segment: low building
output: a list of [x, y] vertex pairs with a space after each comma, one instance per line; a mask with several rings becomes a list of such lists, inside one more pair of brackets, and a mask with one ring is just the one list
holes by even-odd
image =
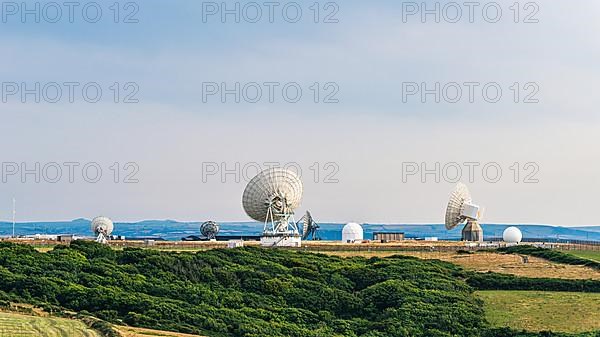
[[242, 240], [231, 240], [227, 242], [227, 248], [233, 249], [231, 248], [237, 248], [244, 247], [244, 241]]
[[405, 233], [399, 232], [374, 232], [373, 235], [373, 240], [376, 241], [386, 242], [401, 241], [405, 240]]
[[74, 239], [74, 235], [70, 234], [67, 234], [63, 235], [57, 235], [56, 240], [56, 241], [65, 243], [69, 243], [73, 241]]

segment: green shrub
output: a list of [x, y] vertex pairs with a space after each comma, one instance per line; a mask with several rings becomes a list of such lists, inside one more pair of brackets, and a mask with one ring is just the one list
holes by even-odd
[[596, 293], [600, 292], [600, 281], [596, 280], [579, 280], [563, 279], [541, 278], [529, 278], [497, 273], [479, 273], [473, 272], [466, 282], [477, 290], [527, 290], [550, 291], [585, 292], [591, 292]]
[[519, 254], [528, 255], [545, 259], [555, 262], [564, 264], [585, 266], [600, 270], [600, 262], [593, 261], [588, 259], [578, 257], [573, 255], [558, 251], [526, 245], [520, 245], [511, 247], [499, 248], [498, 251], [500, 252], [512, 254]]

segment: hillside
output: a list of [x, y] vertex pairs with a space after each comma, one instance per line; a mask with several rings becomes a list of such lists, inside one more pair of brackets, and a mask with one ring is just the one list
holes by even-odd
[[482, 274], [466, 271], [450, 263], [403, 256], [392, 256], [384, 258], [340, 257], [290, 251], [250, 248], [179, 253], [137, 249], [114, 250], [95, 243], [78, 241], [69, 246], [60, 246], [44, 254], [28, 246], [0, 242], [0, 300], [36, 304], [54, 312], [65, 309], [91, 315], [116, 324], [216, 337], [343, 337], [409, 337], [479, 337], [537, 336], [533, 334], [522, 335], [509, 330], [495, 331], [485, 319], [483, 303], [474, 293], [474, 288], [481, 290], [514, 289], [529, 290], [560, 290], [600, 292], [600, 281], [582, 280], [530, 279], [491, 273]]
[[[49, 317], [47, 315], [41, 316], [37, 316], [14, 312], [0, 312], [0, 336], [7, 337], [101, 337], [100, 333], [86, 326], [83, 322], [73, 319]], [[116, 326], [112, 329], [119, 332], [122, 337], [200, 337], [202, 336], [154, 330], [121, 326]]]
[[[432, 259], [446, 261], [460, 266], [466, 269], [484, 273], [491, 272], [520, 276], [538, 278], [548, 277], [562, 279], [585, 279], [600, 280], [600, 270], [595, 269], [581, 265], [571, 265], [549, 261], [550, 260], [534, 257], [530, 257], [527, 263], [524, 263], [522, 256], [515, 254], [505, 254], [483, 251], [470, 254], [463, 254], [455, 252], [434, 252], [412, 251], [401, 251], [397, 252], [389, 251], [373, 251], [369, 252], [351, 251], [331, 251], [324, 254], [348, 257], [349, 256], [378, 257], [384, 257], [398, 254], [403, 255], [417, 257], [421, 259]], [[581, 253], [577, 251], [570, 251], [569, 254], [580, 254], [588, 258], [593, 255], [584, 251]], [[600, 254], [600, 252], [591, 252], [593, 253]]]
[[122, 326], [116, 326], [115, 329], [124, 337], [200, 337], [202, 336], [187, 334], [177, 333], [173, 332], [161, 331], [150, 329], [138, 328]]
[[47, 253], [40, 253], [29, 247], [0, 243], [0, 297], [19, 299], [28, 302], [44, 302], [78, 312], [87, 311], [103, 319], [117, 323], [122, 320], [127, 325], [219, 337], [224, 336], [352, 336], [377, 337], [403, 335], [412, 336], [477, 336], [485, 326], [481, 304], [464, 281], [453, 276], [460, 271], [450, 264], [400, 257], [381, 259], [352, 258], [348, 259], [288, 251], [253, 249], [217, 250], [195, 253], [175, 253], [130, 249], [118, 251], [92, 243], [78, 242], [69, 247], [59, 247]]
[[484, 299], [487, 317], [491, 324], [499, 327], [508, 326], [517, 329], [524, 329], [530, 331], [541, 331], [548, 330], [577, 333], [596, 330], [600, 330], [600, 294], [591, 294], [566, 292], [520, 291], [482, 291], [477, 294]]

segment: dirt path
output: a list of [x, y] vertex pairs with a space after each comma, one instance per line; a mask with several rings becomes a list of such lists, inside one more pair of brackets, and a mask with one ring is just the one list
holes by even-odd
[[193, 335], [180, 333], [161, 331], [148, 329], [128, 327], [122, 326], [117, 326], [116, 328], [118, 332], [122, 334], [123, 337], [183, 337], [202, 337], [198, 335]]

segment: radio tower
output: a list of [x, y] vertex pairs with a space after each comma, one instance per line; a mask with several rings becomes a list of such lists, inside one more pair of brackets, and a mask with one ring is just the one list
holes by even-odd
[[15, 238], [15, 227], [16, 209], [16, 200], [17, 199], [13, 198], [13, 216], [12, 233], [12, 237]]

